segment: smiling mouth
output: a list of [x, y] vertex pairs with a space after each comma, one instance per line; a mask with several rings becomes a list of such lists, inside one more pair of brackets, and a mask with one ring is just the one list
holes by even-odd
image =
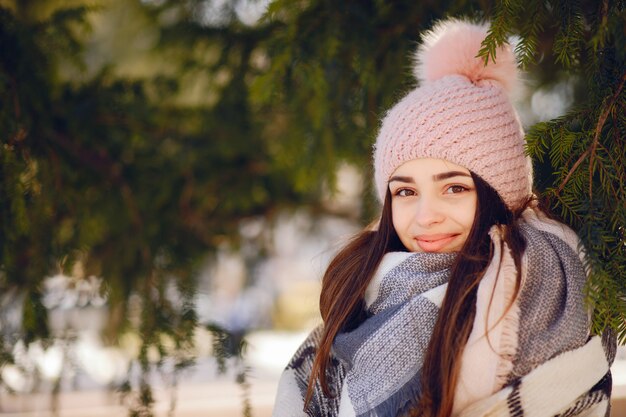
[[421, 236], [417, 236], [415, 240], [418, 246], [425, 252], [437, 252], [442, 250], [459, 235], [457, 234], [438, 234], [440, 235]]

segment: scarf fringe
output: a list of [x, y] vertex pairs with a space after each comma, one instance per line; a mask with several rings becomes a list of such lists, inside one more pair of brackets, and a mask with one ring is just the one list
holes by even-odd
[[[496, 367], [494, 391], [497, 391], [507, 384], [511, 376], [513, 369], [513, 361], [517, 352], [518, 346], [518, 336], [520, 309], [518, 300], [514, 300], [517, 275], [517, 270], [508, 246], [505, 243], [502, 258], [501, 273], [500, 277], [504, 280], [503, 285], [503, 296], [506, 309], [502, 318], [503, 322], [500, 338], [500, 344], [497, 349], [500, 357]], [[527, 261], [527, 257], [523, 255], [522, 262], [522, 282], [526, 272], [525, 261]]]
[[358, 416], [358, 417], [381, 416], [391, 416], [395, 415], [402, 416], [406, 414], [409, 410], [417, 404], [420, 395], [421, 387], [420, 378], [421, 376], [419, 372], [401, 388], [382, 403], [377, 406], [372, 410], [364, 414]]

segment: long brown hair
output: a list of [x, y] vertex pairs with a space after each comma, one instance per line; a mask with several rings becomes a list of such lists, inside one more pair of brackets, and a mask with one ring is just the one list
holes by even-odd
[[[408, 411], [409, 416], [447, 417], [451, 414], [460, 366], [460, 358], [472, 328], [474, 319], [477, 287], [494, 251], [487, 233], [494, 224], [506, 225], [502, 239], [509, 247], [518, 271], [520, 271], [521, 257], [526, 244], [516, 221], [529, 201], [514, 212], [509, 209], [491, 186], [472, 172], [478, 202], [473, 225], [469, 235], [452, 267], [447, 289], [425, 357], [422, 373], [422, 392]], [[324, 330], [313, 364], [305, 400], [305, 409], [309, 405], [317, 381], [327, 398], [339, 394], [330, 390], [326, 376], [333, 341], [338, 333], [356, 328], [366, 317], [364, 305], [364, 293], [382, 258], [387, 252], [405, 250], [393, 226], [391, 206], [391, 193], [387, 190], [377, 230], [366, 229], [354, 237], [332, 260], [323, 277], [320, 304], [321, 315], [324, 322]], [[515, 294], [519, 291], [521, 277], [518, 272]]]
[[515, 297], [519, 291], [521, 280], [521, 257], [527, 244], [517, 223], [521, 213], [530, 204], [530, 198], [515, 211], [509, 209], [491, 186], [472, 172], [477, 194], [478, 203], [472, 230], [452, 267], [447, 289], [424, 360], [421, 377], [422, 391], [417, 404], [409, 410], [408, 416], [433, 417], [449, 417], [452, 413], [454, 395], [460, 369], [460, 360], [463, 350], [473, 326], [476, 309], [476, 295], [478, 286], [486, 268], [493, 256], [493, 248], [488, 233], [493, 225], [504, 225], [501, 244], [506, 243], [510, 249], [517, 271]]
[[335, 336], [341, 331], [348, 331], [358, 326], [365, 318], [365, 312], [363, 298], [365, 291], [379, 264], [384, 254], [391, 251], [406, 250], [395, 231], [392, 220], [391, 197], [389, 190], [387, 191], [379, 223], [376, 230], [366, 229], [355, 236], [331, 261], [323, 277], [320, 299], [320, 310], [324, 325], [324, 331], [313, 364], [305, 400], [305, 409], [312, 397], [316, 381], [319, 381], [324, 394], [329, 397], [339, 394], [330, 391], [326, 376], [326, 370], [329, 363], [330, 353]]

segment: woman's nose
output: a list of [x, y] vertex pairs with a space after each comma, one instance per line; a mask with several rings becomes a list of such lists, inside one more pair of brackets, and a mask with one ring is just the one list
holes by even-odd
[[443, 212], [438, 205], [436, 201], [428, 198], [423, 198], [418, 202], [414, 216], [414, 221], [421, 227], [425, 228], [441, 222], [444, 218]]

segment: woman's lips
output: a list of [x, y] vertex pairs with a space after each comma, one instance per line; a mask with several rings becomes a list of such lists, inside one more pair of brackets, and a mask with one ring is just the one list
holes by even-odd
[[416, 236], [415, 240], [418, 246], [425, 252], [436, 252], [440, 251], [445, 248], [448, 244], [458, 236], [458, 234], [438, 234], [434, 235], [424, 235]]

